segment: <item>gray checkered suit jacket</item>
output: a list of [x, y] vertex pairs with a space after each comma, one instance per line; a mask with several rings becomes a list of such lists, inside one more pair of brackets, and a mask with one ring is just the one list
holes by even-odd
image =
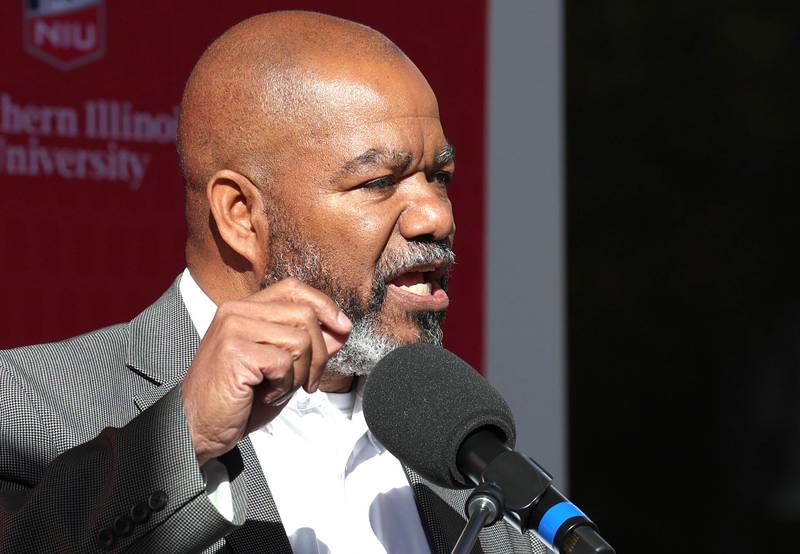
[[[120, 324], [57, 343], [29, 346], [0, 352], [0, 552], [18, 554], [124, 551], [169, 553], [178, 552], [288, 553], [292, 552], [271, 493], [248, 438], [223, 458], [229, 472], [237, 519], [229, 523], [208, 501], [183, 413], [180, 383], [200, 342], [178, 292], [177, 281], [162, 297], [128, 324]], [[449, 553], [464, 524], [462, 513], [467, 492], [440, 489], [407, 470], [424, 528], [433, 554]], [[545, 548], [535, 537], [522, 535], [502, 522], [481, 532], [480, 551], [487, 553], [547, 553]]]

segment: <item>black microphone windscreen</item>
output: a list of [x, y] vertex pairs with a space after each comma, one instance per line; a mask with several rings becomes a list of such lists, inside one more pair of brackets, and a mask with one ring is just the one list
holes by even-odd
[[468, 435], [479, 428], [490, 427], [513, 449], [516, 436], [512, 413], [502, 397], [470, 366], [456, 355], [440, 347], [422, 343], [399, 347], [381, 360], [370, 373], [364, 389], [363, 408], [366, 421], [373, 435], [402, 462], [433, 483], [450, 488], [469, 488], [475, 486], [457, 469], [456, 462], [459, 448]]

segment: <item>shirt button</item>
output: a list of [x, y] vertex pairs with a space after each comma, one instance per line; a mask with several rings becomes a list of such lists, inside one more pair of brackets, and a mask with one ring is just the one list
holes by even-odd
[[133, 523], [130, 518], [126, 515], [122, 515], [114, 519], [112, 527], [114, 534], [119, 537], [125, 537], [129, 536], [132, 532], [133, 528]]
[[151, 512], [151, 510], [147, 503], [143, 502], [139, 502], [131, 507], [130, 512], [130, 518], [136, 523], [142, 523], [148, 520]]
[[110, 528], [106, 527], [99, 530], [97, 537], [98, 544], [102, 549], [109, 550], [114, 546], [115, 540], [114, 534]]
[[148, 499], [147, 503], [150, 509], [154, 511], [159, 511], [163, 509], [166, 505], [168, 501], [168, 497], [167, 493], [161, 490], [157, 490], [150, 495]]

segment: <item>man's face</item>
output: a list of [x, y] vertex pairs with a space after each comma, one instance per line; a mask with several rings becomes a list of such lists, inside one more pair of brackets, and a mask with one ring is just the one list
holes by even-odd
[[328, 109], [299, 134], [282, 161], [282, 176], [271, 185], [267, 197], [270, 226], [269, 262], [264, 286], [292, 274], [331, 296], [354, 322], [354, 330], [344, 348], [327, 366], [342, 373], [366, 373], [379, 358], [398, 345], [417, 341], [440, 342], [440, 324], [449, 301], [446, 293], [447, 275], [453, 259], [451, 248], [455, 227], [447, 189], [454, 170], [453, 153], [442, 132], [435, 99], [426, 82], [410, 69], [392, 78], [392, 88], [378, 86], [368, 79], [330, 81], [321, 83], [313, 92]]

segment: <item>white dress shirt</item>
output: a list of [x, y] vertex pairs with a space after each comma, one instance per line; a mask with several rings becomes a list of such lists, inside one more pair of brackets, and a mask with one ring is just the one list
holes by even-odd
[[[368, 430], [362, 411], [363, 378], [353, 392], [341, 394], [318, 392], [311, 394], [299, 389], [275, 420], [249, 435], [274, 499], [294, 553], [345, 554], [376, 553], [409, 554], [430, 552], [419, 517], [412, 491], [400, 462], [379, 443]], [[186, 269], [178, 287], [194, 326], [202, 339], [214, 316], [217, 307], [200, 288]], [[220, 513], [231, 519], [233, 510], [228, 476], [223, 464], [214, 459], [203, 467], [209, 486], [207, 492]]]

